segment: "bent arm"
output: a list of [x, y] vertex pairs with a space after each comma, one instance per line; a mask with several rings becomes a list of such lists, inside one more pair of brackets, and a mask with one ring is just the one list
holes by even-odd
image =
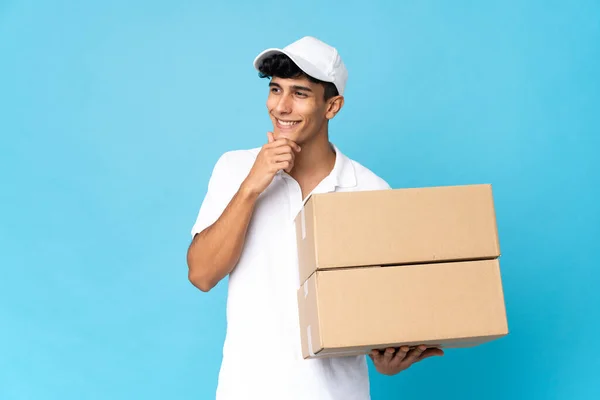
[[191, 283], [203, 292], [209, 291], [233, 270], [239, 259], [244, 245], [248, 226], [258, 197], [256, 193], [242, 186], [233, 197], [219, 218], [213, 224], [194, 236], [187, 253], [188, 277]]

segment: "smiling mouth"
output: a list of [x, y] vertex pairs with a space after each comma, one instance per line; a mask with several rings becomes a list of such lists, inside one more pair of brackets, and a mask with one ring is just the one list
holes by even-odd
[[276, 119], [277, 123], [283, 127], [291, 127], [296, 125], [301, 121], [286, 121], [278, 119]]

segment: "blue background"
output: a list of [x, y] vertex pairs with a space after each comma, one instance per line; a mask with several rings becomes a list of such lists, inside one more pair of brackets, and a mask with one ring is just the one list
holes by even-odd
[[424, 362], [395, 377], [384, 377], [371, 370], [373, 399], [600, 399], [598, 340], [600, 217], [598, 206], [600, 163], [600, 4], [596, 1], [306, 1], [295, 3], [268, 0], [260, 2], [139, 1], [0, 1], [0, 399], [213, 399], [225, 329], [225, 281], [205, 295], [188, 283], [184, 251], [214, 163], [223, 151], [263, 145], [270, 126], [265, 107], [267, 82], [258, 78], [251, 64], [255, 55], [266, 47], [283, 46], [309, 33], [337, 46], [351, 71], [345, 108], [332, 125], [332, 140], [346, 153], [385, 178], [393, 187], [493, 183], [502, 249], [502, 268], [511, 335], [503, 339], [474, 349], [449, 351], [445, 357]]

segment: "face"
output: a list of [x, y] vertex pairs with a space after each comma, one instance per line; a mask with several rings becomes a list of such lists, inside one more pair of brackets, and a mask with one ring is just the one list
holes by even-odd
[[285, 137], [299, 144], [305, 143], [326, 132], [328, 120], [334, 117], [343, 104], [343, 98], [338, 96], [326, 101], [324, 97], [324, 87], [305, 78], [289, 79], [284, 79], [273, 77], [269, 85], [269, 94], [266, 105], [274, 128], [273, 133], [275, 139]]

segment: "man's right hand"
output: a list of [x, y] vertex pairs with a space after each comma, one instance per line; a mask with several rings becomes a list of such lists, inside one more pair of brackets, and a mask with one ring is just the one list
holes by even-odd
[[283, 138], [275, 140], [272, 132], [268, 132], [268, 143], [264, 145], [259, 153], [251, 170], [242, 185], [243, 188], [256, 195], [258, 195], [266, 189], [272, 181], [275, 175], [279, 170], [283, 170], [289, 173], [293, 168], [296, 153], [301, 151], [301, 147], [289, 139]]

